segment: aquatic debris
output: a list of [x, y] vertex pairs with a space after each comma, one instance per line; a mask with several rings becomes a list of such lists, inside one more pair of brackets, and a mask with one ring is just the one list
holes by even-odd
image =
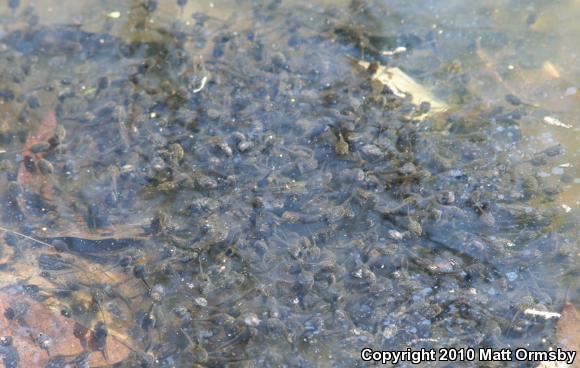
[[571, 350], [578, 351], [580, 350], [580, 313], [572, 303], [566, 302], [562, 311], [560, 319], [556, 327], [556, 336], [559, 342]]
[[[131, 320], [133, 311], [142, 300], [138, 295], [147, 295], [141, 285], [131, 281], [121, 269], [114, 270], [67, 253], [70, 247], [61, 240], [52, 240], [53, 245], [26, 235], [2, 228], [5, 232], [0, 234], [0, 290], [0, 310], [5, 311], [0, 317], [0, 337], [9, 337], [14, 352], [23, 366], [45, 366], [46, 360], [65, 355], [68, 361], [81, 354], [87, 354], [88, 367], [108, 366], [126, 359], [135, 348], [132, 340], [127, 334], [127, 321]], [[11, 233], [45, 246], [19, 244], [19, 250], [27, 253], [27, 258], [19, 257], [18, 252], [12, 250], [15, 243], [9, 238]], [[103, 296], [95, 299], [94, 290], [104, 290]], [[136, 296], [135, 305], [127, 299], [128, 295]], [[114, 310], [108, 307], [114, 304], [118, 307]], [[62, 293], [64, 284], [69, 289]], [[54, 280], [60, 280], [57, 287]], [[1, 243], [3, 237], [5, 245]], [[42, 298], [35, 297], [42, 294]]]
[[107, 17], [114, 19], [116, 19], [120, 18], [121, 14], [119, 11], [113, 11], [109, 13], [107, 13]]
[[399, 46], [393, 50], [389, 50], [385, 51], [382, 52], [382, 55], [387, 56], [391, 56], [403, 53], [407, 51], [407, 48], [402, 46]]
[[19, 236], [21, 237], [32, 241], [50, 247], [50, 244], [40, 240], [24, 234], [20, 233], [16, 231], [5, 228], [4, 227], [0, 227], [0, 231], [10, 233], [14, 235]]
[[573, 127], [572, 125], [561, 122], [559, 119], [549, 116], [545, 116], [544, 119], [543, 119], [546, 124], [554, 126], [561, 127], [569, 129]]
[[[437, 98], [429, 91], [400, 69], [396, 67], [387, 67], [379, 64], [371, 78], [377, 80], [390, 89], [393, 94], [400, 98], [405, 98], [410, 94], [413, 105], [419, 106], [426, 102], [430, 104], [430, 108], [429, 112], [436, 113], [445, 112], [449, 108], [447, 104]], [[370, 63], [363, 61], [358, 61], [358, 65], [366, 69], [370, 67]]]
[[569, 206], [565, 204], [562, 204], [561, 206], [564, 210], [567, 213], [571, 212], [572, 208]]
[[348, 154], [349, 150], [349, 146], [347, 141], [346, 141], [341, 133], [339, 133], [336, 144], [335, 145], [335, 151], [337, 155], [344, 155]]
[[546, 61], [542, 66], [542, 71], [546, 73], [547, 75], [557, 79], [561, 77], [561, 74], [557, 67], [550, 61]]
[[[561, 316], [556, 326], [556, 338], [558, 343], [562, 345], [566, 349], [572, 351], [580, 351], [580, 314], [574, 305], [567, 301], [562, 311]], [[536, 368], [563, 368], [567, 367], [576, 368], [580, 367], [580, 362], [577, 358], [572, 365], [567, 364], [564, 362], [541, 362]]]
[[555, 318], [560, 318], [562, 314], [554, 312], [549, 312], [532, 309], [526, 309], [523, 314], [529, 315], [538, 316], [542, 317], [546, 319]]
[[208, 79], [207, 76], [204, 76], [201, 81], [200, 84], [200, 86], [196, 88], [191, 92], [196, 93], [197, 93], [201, 91], [205, 86], [207, 82]]
[[[10, 342], [13, 360], [23, 367], [41, 367], [46, 365], [51, 357], [63, 356], [74, 357], [84, 353], [85, 347], [81, 338], [94, 339], [95, 332], [88, 328], [84, 328], [86, 335], [80, 337], [78, 323], [58, 313], [53, 312], [50, 308], [28, 296], [15, 290], [8, 289], [0, 292], [0, 310], [6, 311], [0, 315], [0, 329], [3, 341]], [[108, 366], [120, 362], [128, 357], [131, 350], [123, 342], [113, 335], [107, 335], [103, 352], [92, 349], [88, 357], [88, 367], [94, 367]], [[3, 361], [6, 365], [6, 356]]]

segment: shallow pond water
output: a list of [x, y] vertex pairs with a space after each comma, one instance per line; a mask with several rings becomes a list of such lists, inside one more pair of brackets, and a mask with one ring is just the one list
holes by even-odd
[[[0, 326], [0, 367], [341, 367], [368, 366], [361, 358], [361, 349], [390, 350], [460, 348], [578, 349], [577, 314], [580, 247], [578, 243], [579, 64], [575, 48], [580, 7], [576, 1], [551, 2], [491, 1], [480, 2], [332, 1], [71, 1], [10, 1], [0, 9]], [[538, 366], [539, 361], [488, 362], [486, 366]], [[451, 365], [480, 366], [484, 363], [463, 361]], [[562, 318], [546, 318], [545, 312], [562, 313]], [[446, 366], [450, 362], [432, 361], [427, 366]]]

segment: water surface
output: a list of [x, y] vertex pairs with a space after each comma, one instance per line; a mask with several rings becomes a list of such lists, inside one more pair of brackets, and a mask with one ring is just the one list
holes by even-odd
[[452, 347], [526, 348], [544, 350], [559, 344], [555, 320], [530, 316], [525, 310], [560, 312], [567, 301], [578, 304], [578, 117], [577, 2], [510, 1], [460, 2], [272, 1], [159, 2], [151, 1], [81, 1], [68, 4], [49, 0], [5, 4], [0, 11], [0, 150], [3, 240], [0, 255], [0, 306], [3, 310], [3, 366], [119, 366], [123, 367], [320, 366], [367, 366], [359, 357], [362, 347], [393, 350]]

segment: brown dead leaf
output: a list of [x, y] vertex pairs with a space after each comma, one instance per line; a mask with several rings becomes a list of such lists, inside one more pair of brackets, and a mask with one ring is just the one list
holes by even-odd
[[[569, 350], [580, 352], [580, 313], [572, 303], [567, 302], [562, 311], [562, 315], [557, 324], [556, 329], [556, 337], [559, 343], [561, 344]], [[576, 359], [572, 367], [575, 368], [580, 368], [580, 360]]]
[[[436, 97], [426, 88], [418, 83], [412, 78], [397, 67], [387, 67], [379, 64], [376, 71], [371, 78], [378, 81], [390, 89], [393, 94], [398, 97], [403, 98], [410, 96], [412, 103], [418, 106], [423, 102], [430, 103], [430, 113], [436, 113], [445, 112], [449, 108], [447, 104]], [[368, 70], [370, 63], [363, 61], [358, 61], [358, 65], [363, 68]]]
[[[60, 186], [51, 175], [42, 175], [37, 164], [47, 154], [43, 152], [32, 153], [31, 147], [37, 143], [49, 141], [54, 135], [57, 123], [54, 111], [49, 111], [34, 133], [29, 135], [22, 152], [25, 161], [19, 167], [17, 181], [24, 191], [18, 198], [24, 203], [26, 196], [39, 196], [45, 201], [53, 203], [60, 217], [58, 223], [44, 224], [43, 217], [24, 212], [26, 224], [37, 229], [28, 236], [6, 228], [0, 228], [4, 232], [9, 232], [44, 245], [43, 247], [21, 246], [17, 251], [4, 244], [0, 252], [0, 260], [3, 267], [0, 271], [0, 336], [10, 336], [12, 340], [11, 350], [17, 352], [21, 367], [42, 367], [51, 359], [62, 355], [69, 363], [75, 356], [88, 353], [89, 367], [111, 366], [125, 359], [133, 349], [133, 342], [127, 335], [128, 328], [140, 296], [146, 294], [140, 281], [115, 270], [68, 253], [59, 253], [49, 244], [55, 237], [102, 251], [147, 237], [140, 225], [116, 224], [97, 229], [90, 229], [75, 200], [74, 195], [55, 189]], [[113, 288], [115, 296], [106, 296], [117, 303], [116, 315], [101, 307], [97, 317], [90, 313], [66, 317], [61, 314], [63, 307], [70, 307], [69, 303], [78, 302], [89, 305], [92, 301], [91, 290], [105, 286]], [[41, 259], [54, 259], [66, 266], [51, 270], [52, 278], [42, 277]], [[81, 285], [71, 293], [71, 298], [59, 298], [57, 292], [62, 286], [71, 284]], [[23, 285], [34, 285], [38, 295], [42, 295], [42, 301], [32, 298], [24, 290]], [[37, 336], [48, 336], [52, 342], [42, 347]], [[95, 333], [96, 322], [106, 326], [106, 332]], [[3, 312], [11, 309], [19, 312], [14, 316]], [[0, 358], [0, 368], [5, 365]]]
[[[0, 310], [4, 311], [0, 316], [0, 329], [3, 337], [10, 336], [12, 340], [12, 347], [17, 351], [21, 367], [43, 367], [52, 357], [63, 356], [67, 358], [73, 358], [81, 354], [85, 351], [80, 339], [75, 334], [75, 321], [54, 313], [44, 305], [20, 292], [15, 288], [0, 292]], [[116, 337], [108, 335], [106, 339], [104, 352], [91, 350], [88, 358], [90, 367], [110, 366], [124, 360], [130, 353], [128, 346]], [[45, 349], [40, 346], [39, 336], [44, 336], [50, 339], [51, 343], [47, 344]]]
[[[134, 317], [133, 313], [143, 301], [142, 297], [146, 295], [146, 290], [141, 281], [109, 265], [91, 262], [75, 255], [57, 251], [49, 247], [30, 246], [22, 243], [16, 251], [4, 242], [0, 234], [0, 306], [0, 332], [0, 336], [12, 336], [15, 348], [18, 350], [22, 367], [42, 367], [49, 358], [47, 352], [42, 350], [31, 336], [41, 332], [50, 337], [55, 347], [49, 349], [51, 359], [58, 355], [76, 356], [87, 350], [90, 367], [108, 366], [125, 359], [131, 351], [141, 348], [127, 335]], [[103, 289], [106, 285], [112, 293], [104, 297], [103, 303], [112, 302], [116, 307], [114, 313], [105, 308], [99, 307], [100, 311], [95, 315], [89, 311], [85, 313], [76, 313], [66, 318], [61, 314], [61, 310], [72, 310], [73, 305], [91, 305], [93, 298], [92, 289]], [[102, 322], [107, 328], [106, 339], [100, 339], [98, 344], [91, 340], [96, 333], [90, 329]], [[43, 273], [49, 260], [65, 267], [51, 269], [51, 278], [44, 277]], [[42, 301], [31, 298], [22, 285], [34, 285], [36, 289], [35, 295], [42, 295]], [[62, 285], [77, 285], [66, 297], [59, 296], [58, 291], [62, 290]], [[10, 317], [10, 313], [5, 313], [8, 308], [25, 311], [18, 318]], [[4, 368], [0, 358], [0, 368]], [[85, 332], [80, 334], [79, 329]]]
[[[557, 342], [563, 346], [567, 350], [580, 352], [580, 313], [572, 303], [566, 302], [562, 311], [561, 316], [556, 326], [556, 336]], [[580, 361], [577, 356], [572, 366], [564, 362], [542, 362], [535, 368], [580, 368]]]

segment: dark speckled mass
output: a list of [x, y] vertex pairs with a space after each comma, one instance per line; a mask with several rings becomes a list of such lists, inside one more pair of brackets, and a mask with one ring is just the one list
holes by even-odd
[[[131, 1], [127, 12], [102, 12], [103, 27], [77, 21], [46, 24], [33, 7], [11, 0], [7, 5], [13, 14], [0, 19], [0, 307], [0, 353], [4, 366], [93, 367], [111, 365], [122, 367], [366, 367], [359, 354], [364, 347], [387, 350], [522, 346], [544, 351], [554, 342], [552, 321], [526, 314], [526, 310], [560, 311], [564, 301], [577, 299], [576, 212], [564, 211], [558, 201], [562, 186], [537, 173], [550, 172], [567, 150], [557, 142], [530, 150], [525, 144], [524, 120], [545, 112], [529, 99], [510, 92], [494, 102], [473, 91], [473, 73], [440, 49], [441, 36], [430, 28], [405, 26], [385, 3], [359, 0], [343, 6], [303, 6], [290, 2], [240, 2], [245, 10], [224, 20], [202, 12], [188, 13], [192, 2], [176, 1], [178, 14], [170, 17], [160, 1]], [[483, 57], [483, 48], [499, 47], [484, 39], [466, 46], [464, 52]], [[379, 78], [389, 67], [401, 74]]]

